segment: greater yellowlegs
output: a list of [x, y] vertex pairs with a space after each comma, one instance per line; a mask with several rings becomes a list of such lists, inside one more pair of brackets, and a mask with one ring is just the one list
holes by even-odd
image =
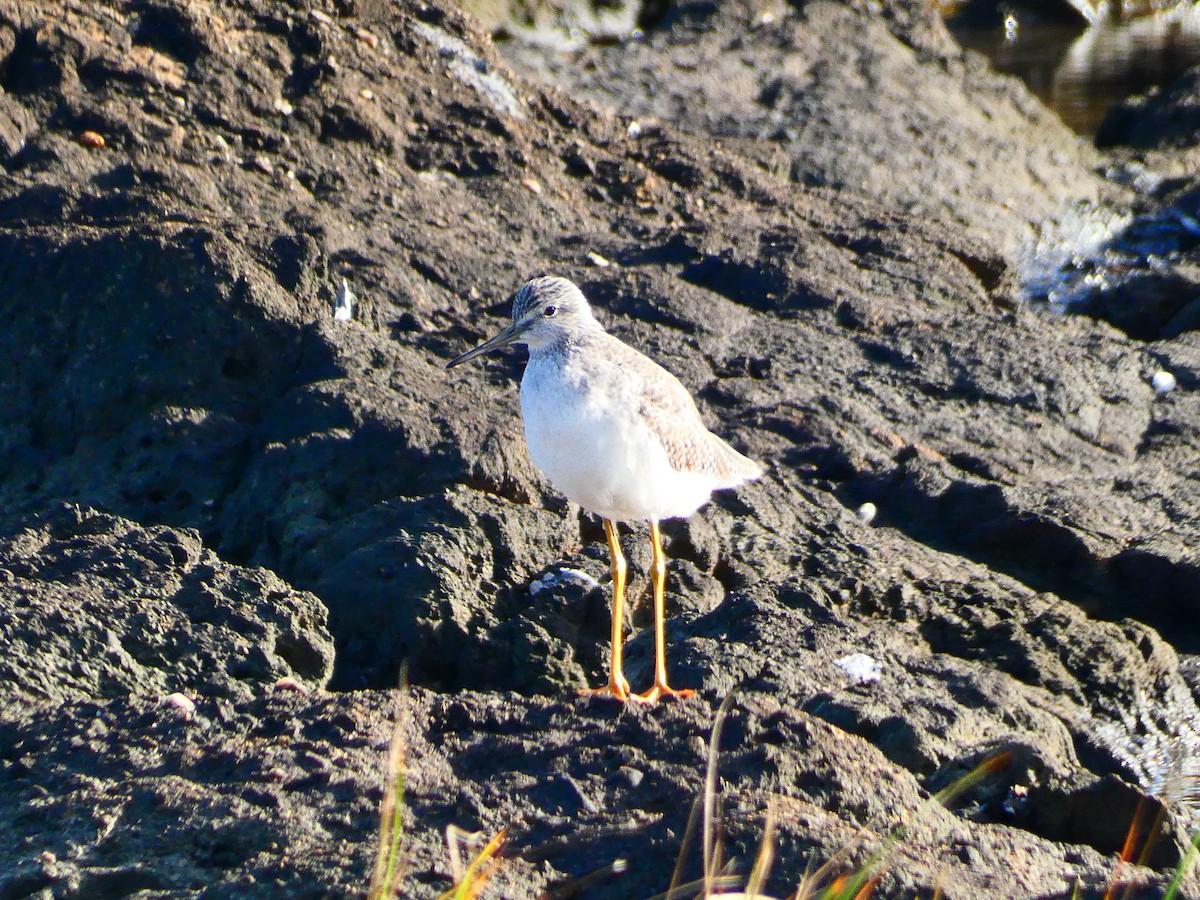
[[[695, 692], [670, 688], [666, 674], [664, 611], [666, 568], [658, 521], [691, 515], [717, 490], [735, 487], [762, 475], [762, 468], [707, 430], [689, 393], [676, 378], [653, 361], [604, 331], [578, 287], [562, 277], [539, 277], [523, 285], [513, 297], [512, 324], [491, 339], [449, 362], [450, 368], [508, 344], [526, 343], [530, 356], [521, 384], [520, 395], [527, 443], [533, 462], [568, 499], [602, 518], [612, 558], [613, 592], [609, 683], [593, 692], [651, 704], [661, 697], [690, 696]], [[655, 625], [655, 673], [653, 686], [643, 694], [633, 694], [622, 670], [623, 619], [626, 567], [615, 523], [649, 521], [653, 553], [652, 577]]]

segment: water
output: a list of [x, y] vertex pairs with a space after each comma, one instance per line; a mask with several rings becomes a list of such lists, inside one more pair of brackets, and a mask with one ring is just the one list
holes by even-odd
[[1167, 85], [1189, 68], [1200, 63], [1200, 10], [1194, 7], [1117, 22], [1103, 22], [1089, 26], [1079, 21], [1039, 19], [1035, 13], [1009, 6], [1007, 12], [985, 17], [954, 16], [946, 23], [962, 46], [984, 53], [998, 70], [1018, 77], [1071, 128], [1083, 136], [1092, 137], [1112, 105], [1158, 85]]

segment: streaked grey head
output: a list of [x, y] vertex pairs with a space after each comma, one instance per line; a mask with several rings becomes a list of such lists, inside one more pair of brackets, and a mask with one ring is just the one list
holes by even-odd
[[560, 342], [587, 330], [600, 329], [583, 294], [575, 284], [564, 278], [546, 276], [533, 279], [522, 286], [513, 296], [512, 324], [491, 339], [451, 361], [448, 368], [470, 360], [493, 350], [515, 343], [525, 343], [533, 350]]

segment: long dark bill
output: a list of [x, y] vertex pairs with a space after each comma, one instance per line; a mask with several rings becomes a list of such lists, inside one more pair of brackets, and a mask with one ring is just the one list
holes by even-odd
[[500, 332], [492, 338], [480, 345], [466, 352], [447, 363], [447, 368], [452, 368], [458, 365], [469, 361], [489, 352], [511, 344], [519, 340], [526, 327], [525, 323], [514, 323]]

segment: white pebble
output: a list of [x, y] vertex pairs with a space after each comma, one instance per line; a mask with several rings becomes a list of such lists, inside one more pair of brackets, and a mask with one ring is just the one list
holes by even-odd
[[1160, 394], [1165, 394], [1174, 390], [1177, 385], [1177, 378], [1171, 373], [1161, 369], [1152, 376], [1151, 383], [1155, 391]]
[[636, 139], [641, 136], [643, 129], [640, 123], [636, 121], [632, 121], [627, 128], [627, 134], [630, 139]]
[[160, 702], [160, 706], [176, 709], [189, 718], [195, 712], [195, 704], [191, 699], [182, 693], [178, 692], [174, 692], [164, 697]]
[[877, 508], [874, 503], [868, 502], [857, 508], [856, 513], [860, 520], [865, 524], [871, 524], [877, 515]]
[[877, 681], [881, 678], [881, 666], [874, 658], [862, 653], [854, 653], [835, 661], [835, 665], [841, 668], [854, 679], [855, 683], [867, 683]]
[[590, 251], [587, 254], [588, 259], [597, 267], [604, 268], [611, 266], [611, 262], [600, 254]]

